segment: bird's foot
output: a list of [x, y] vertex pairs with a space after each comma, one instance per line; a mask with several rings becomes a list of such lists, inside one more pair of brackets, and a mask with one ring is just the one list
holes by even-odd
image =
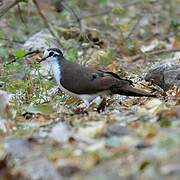
[[79, 107], [75, 109], [74, 112], [76, 114], [87, 114], [88, 116], [88, 112], [86, 108]]
[[101, 102], [98, 106], [97, 108], [97, 112], [100, 113], [104, 111], [107, 104], [106, 99], [107, 98], [103, 98]]

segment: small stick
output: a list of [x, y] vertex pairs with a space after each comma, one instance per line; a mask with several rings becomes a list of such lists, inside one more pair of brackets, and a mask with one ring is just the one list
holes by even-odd
[[67, 1], [65, 3], [63, 0], [61, 4], [65, 7], [64, 8], [68, 10], [69, 9], [71, 14], [74, 16], [79, 26], [80, 32], [82, 30], [82, 26], [81, 21], [82, 20], [76, 13], [73, 8], [69, 5]]
[[35, 54], [37, 54], [41, 52], [38, 50], [33, 50], [35, 51], [31, 51], [27, 53], [23, 56], [21, 57], [15, 58], [9, 62], [6, 63], [7, 65], [17, 61], [18, 59], [23, 58], [30, 55]]
[[23, 16], [21, 10], [20, 4], [17, 4], [18, 10], [18, 14], [21, 21], [24, 26], [25, 26], [26, 30], [28, 30], [28, 28]]
[[36, 0], [32, 0], [36, 8], [38, 13], [42, 20], [45, 26], [49, 31], [52, 35], [54, 37], [55, 37], [59, 45], [61, 45], [61, 43], [59, 39], [54, 32], [49, 24], [48, 20], [46, 18], [43, 13], [42, 13], [40, 8]]
[[130, 39], [131, 37], [131, 36], [137, 28], [139, 25], [141, 21], [143, 16], [139, 15], [139, 17], [137, 17], [137, 21], [127, 36], [126, 39]]
[[[150, 56], [157, 55], [159, 55], [164, 53], [179, 52], [180, 50], [180, 48], [175, 48], [173, 49], [164, 49], [148, 52], [143, 54]], [[134, 55], [136, 56], [132, 57], [132, 61], [136, 61], [142, 58], [142, 55], [138, 54], [139, 55]]]

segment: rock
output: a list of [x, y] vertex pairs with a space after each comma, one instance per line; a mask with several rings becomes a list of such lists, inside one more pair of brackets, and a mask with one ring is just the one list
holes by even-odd
[[131, 164], [126, 160], [128, 159], [124, 160], [121, 156], [121, 158], [117, 158], [113, 160], [104, 162], [105, 163], [101, 163], [90, 171], [87, 175], [85, 179], [88, 180], [102, 179], [103, 180], [125, 180], [136, 179], [140, 179], [135, 177], [138, 176], [132, 173], [133, 169], [132, 164]]
[[72, 159], [59, 159], [57, 162], [56, 166], [59, 173], [64, 177], [70, 177], [77, 173], [81, 170], [79, 166], [79, 163], [75, 161], [72, 157]]
[[67, 125], [61, 122], [57, 124], [52, 128], [51, 134], [50, 132], [49, 137], [53, 139], [54, 139], [54, 140], [59, 142], [62, 143], [67, 142], [72, 135], [72, 133], [67, 126]]
[[41, 156], [37, 157], [35, 156], [34, 158], [28, 159], [24, 162], [22, 163], [20, 167], [20, 171], [23, 172], [23, 173], [26, 178], [26, 179], [37, 180], [51, 180], [49, 179], [57, 180], [61, 180], [62, 178], [59, 174], [58, 172], [49, 160], [45, 157]]
[[53, 165], [47, 158], [44, 154], [45, 154], [39, 146], [39, 145], [36, 140], [37, 139], [31, 138], [8, 138], [10, 139], [6, 139], [4, 143], [4, 147], [6, 152], [9, 156], [8, 156], [10, 161], [11, 159], [15, 164], [14, 173], [22, 175], [23, 176], [22, 180], [23, 179], [41, 180], [39, 179], [47, 180], [51, 179], [55, 180], [59, 180], [62, 178], [61, 176]]
[[8, 94], [7, 92], [0, 90], [0, 130], [3, 130], [1, 131], [6, 132], [7, 130], [6, 123], [7, 121], [10, 117], [10, 113], [9, 102], [12, 96], [12, 94]]
[[146, 148], [148, 148], [152, 147], [152, 144], [149, 143], [144, 141], [145, 142], [139, 142], [136, 146], [137, 149], [142, 150]]
[[162, 166], [160, 170], [161, 170], [162, 174], [167, 175], [175, 174], [179, 176], [180, 174], [180, 164], [169, 164]]
[[43, 50], [50, 47], [58, 47], [58, 44], [55, 38], [51, 35], [47, 29], [44, 29], [40, 31], [41, 32], [36, 33], [32, 36], [24, 43], [23, 48], [28, 51], [41, 50]]
[[31, 141], [31, 139], [25, 138], [11, 138], [6, 140], [5, 139], [4, 145], [6, 152], [11, 155], [11, 157], [15, 159], [19, 158], [23, 158], [24, 157], [28, 154], [32, 153], [33, 149], [33, 145]]
[[157, 65], [153, 68], [148, 71], [145, 77], [146, 82], [147, 81], [149, 81], [156, 85], [160, 86], [162, 89], [167, 90], [173, 86], [174, 85], [180, 87], [180, 65], [179, 60], [169, 60], [171, 61], [166, 61], [162, 63]]
[[0, 90], [0, 119], [3, 118], [7, 117], [6, 116], [9, 104], [9, 101], [11, 97], [11, 95], [4, 91]]
[[106, 131], [105, 129], [105, 134], [107, 137], [114, 136], [124, 136], [129, 134], [129, 132], [127, 128], [122, 126], [117, 123], [115, 123], [107, 127]]

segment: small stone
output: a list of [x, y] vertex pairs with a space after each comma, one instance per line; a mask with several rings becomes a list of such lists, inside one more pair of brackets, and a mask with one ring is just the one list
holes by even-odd
[[149, 81], [156, 85], [160, 86], [162, 89], [167, 90], [173, 86], [175, 85], [179, 87], [180, 87], [180, 64], [176, 61], [169, 61], [171, 62], [166, 61], [162, 63], [157, 65], [153, 68], [148, 71], [145, 77], [146, 82], [147, 81]]
[[107, 127], [106, 131], [105, 129], [105, 134], [107, 137], [114, 136], [124, 136], [129, 134], [129, 130], [125, 127], [122, 126], [117, 123], [115, 123]]
[[57, 47], [58, 45], [57, 41], [56, 40], [50, 33], [47, 29], [44, 29], [40, 31], [41, 32], [36, 33], [33, 35], [24, 43], [23, 48], [28, 51], [42, 50], [46, 49], [50, 47]]
[[14, 158], [20, 158], [25, 157], [28, 153], [32, 152], [32, 145], [30, 141], [29, 142], [28, 138], [13, 138], [5, 140], [4, 145], [7, 152], [9, 154]]
[[137, 144], [136, 147], [137, 149], [142, 150], [146, 148], [148, 148], [152, 147], [152, 144], [145, 142], [141, 142]]
[[49, 137], [53, 139], [54, 139], [54, 140], [59, 142], [62, 143], [67, 142], [72, 135], [72, 133], [67, 126], [67, 125], [61, 122], [57, 124], [52, 128], [51, 134], [50, 132]]
[[80, 171], [80, 168], [76, 162], [77, 161], [72, 162], [74, 161], [70, 161], [66, 160], [68, 161], [61, 159], [63, 160], [59, 160], [58, 162], [58, 166], [57, 169], [60, 174], [64, 177], [70, 177], [76, 173]]
[[49, 179], [57, 180], [61, 180], [62, 178], [61, 176], [50, 161], [45, 157], [41, 156], [37, 157], [35, 157], [27, 160], [21, 164], [20, 171], [22, 171], [25, 176], [27, 179], [36, 180], [51, 180]]

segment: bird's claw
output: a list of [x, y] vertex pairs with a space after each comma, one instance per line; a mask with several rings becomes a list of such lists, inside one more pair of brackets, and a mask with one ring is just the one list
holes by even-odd
[[74, 112], [76, 114], [87, 114], [88, 116], [88, 112], [86, 108], [81, 108], [79, 107], [75, 109]]

